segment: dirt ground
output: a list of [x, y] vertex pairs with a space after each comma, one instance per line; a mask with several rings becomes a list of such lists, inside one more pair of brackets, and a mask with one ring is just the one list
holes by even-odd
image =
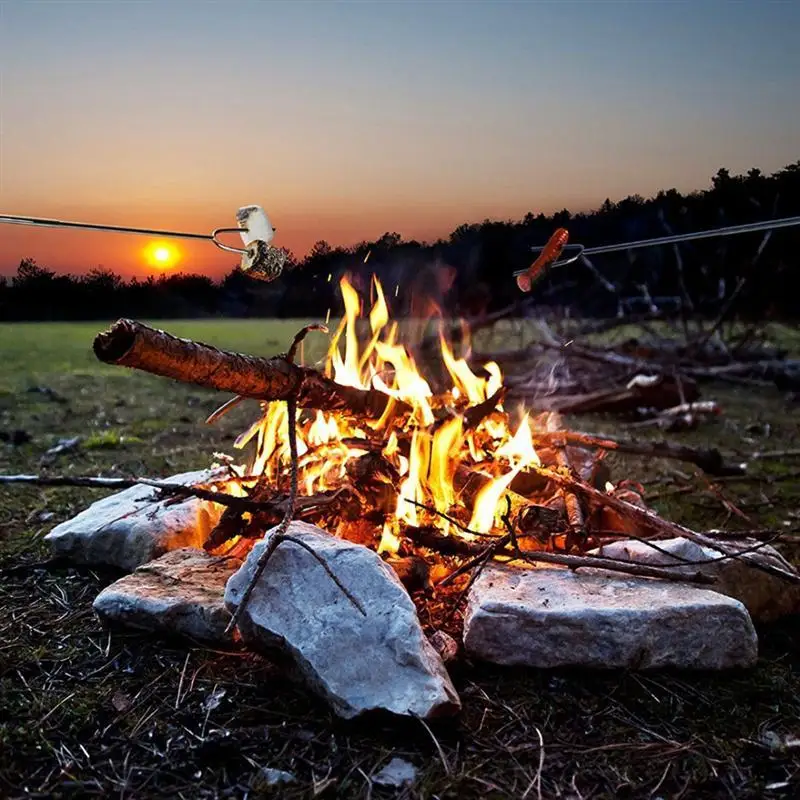
[[[755, 670], [738, 673], [694, 674], [510, 670], [465, 661], [452, 674], [465, 706], [460, 718], [437, 725], [381, 719], [346, 724], [260, 656], [240, 651], [218, 653], [194, 643], [102, 629], [90, 606], [99, 590], [119, 576], [111, 571], [49, 566], [42, 535], [105, 493], [89, 489], [0, 488], [0, 797], [238, 798], [270, 796], [261, 768], [286, 769], [298, 778], [280, 797], [392, 797], [369, 779], [395, 755], [415, 763], [420, 779], [404, 796], [437, 798], [755, 798], [800, 796], [800, 747], [786, 747], [787, 737], [800, 737], [800, 638], [796, 619], [759, 630], [761, 657]], [[209, 464], [215, 451], [230, 452], [233, 440], [258, 411], [247, 402], [210, 428], [202, 420], [227, 397], [96, 362], [90, 344], [101, 323], [71, 325], [4, 325], [0, 334], [0, 473], [166, 476]], [[770, 527], [788, 532], [800, 530], [800, 457], [755, 460], [744, 479], [710, 482], [685, 465], [615, 456], [612, 477], [640, 479], [648, 488], [648, 499], [663, 515], [697, 529]], [[721, 402], [724, 416], [693, 432], [674, 435], [678, 441], [716, 445], [746, 461], [752, 453], [800, 448], [800, 405], [771, 388], [703, 385], [703, 398]], [[222, 346], [270, 356], [285, 349], [298, 322], [160, 322], [160, 327]], [[621, 433], [625, 426], [617, 420], [584, 417], [567, 421], [579, 430]], [[82, 436], [76, 449], [51, 459], [44, 455], [58, 440]], [[307, 360], [320, 356], [324, 342], [308, 345]]]

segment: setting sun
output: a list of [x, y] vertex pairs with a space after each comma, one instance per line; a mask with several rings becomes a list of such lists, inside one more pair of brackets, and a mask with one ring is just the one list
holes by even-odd
[[169, 269], [175, 266], [180, 259], [180, 254], [177, 248], [173, 245], [169, 243], [161, 241], [149, 243], [143, 251], [146, 263], [151, 267], [156, 269], [163, 270]]

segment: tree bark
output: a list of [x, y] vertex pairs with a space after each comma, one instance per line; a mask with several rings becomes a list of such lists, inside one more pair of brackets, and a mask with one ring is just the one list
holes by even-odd
[[202, 343], [180, 338], [132, 320], [120, 319], [108, 330], [97, 335], [92, 348], [101, 362], [129, 367], [176, 380], [264, 401], [285, 400], [295, 394], [298, 406], [329, 411], [336, 411], [374, 418], [381, 416], [391, 398], [375, 389], [366, 390], [340, 385], [313, 369], [295, 365], [280, 356], [264, 358], [229, 352]]

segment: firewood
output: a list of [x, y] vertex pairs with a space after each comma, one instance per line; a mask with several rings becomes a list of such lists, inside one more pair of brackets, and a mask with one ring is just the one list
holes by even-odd
[[271, 503], [263, 503], [249, 499], [211, 490], [203, 486], [178, 484], [146, 478], [110, 478], [87, 476], [58, 476], [26, 475], [0, 475], [0, 485], [30, 485], [54, 487], [77, 487], [122, 490], [141, 485], [150, 486], [165, 495], [180, 497], [194, 497], [225, 506], [234, 507], [243, 511], [265, 510], [271, 507]]
[[467, 409], [464, 414], [464, 431], [468, 430], [472, 428], [477, 428], [484, 419], [495, 410], [498, 405], [503, 402], [507, 391], [506, 387], [501, 387], [491, 396], [482, 402]]
[[294, 395], [299, 407], [336, 411], [373, 418], [381, 417], [390, 398], [385, 394], [374, 389], [366, 390], [340, 385], [313, 369], [296, 365], [284, 357], [263, 358], [224, 351], [202, 343], [179, 338], [128, 319], [120, 319], [108, 330], [96, 336], [93, 347], [97, 358], [105, 363], [129, 367], [176, 380], [264, 401], [287, 400]]
[[534, 432], [534, 444], [548, 443], [561, 440], [574, 446], [611, 450], [654, 458], [668, 458], [695, 464], [708, 474], [715, 475], [741, 475], [745, 470], [740, 464], [727, 464], [717, 448], [697, 448], [664, 440], [650, 441], [618, 439], [602, 434], [592, 434], [573, 431], [560, 431], [552, 433], [542, 433]]
[[442, 555], [475, 555], [483, 552], [487, 546], [485, 541], [469, 541], [458, 536], [449, 536], [433, 526], [409, 526], [404, 529], [404, 535], [415, 545], [433, 550]]
[[756, 547], [741, 551], [732, 550], [709, 536], [692, 531], [676, 523], [664, 519], [648, 510], [598, 490], [586, 483], [573, 477], [569, 477], [560, 472], [541, 467], [536, 469], [550, 477], [558, 485], [570, 488], [585, 498], [590, 504], [605, 505], [628, 517], [644, 535], [648, 534], [664, 538], [684, 538], [719, 552], [726, 558], [737, 558], [755, 568], [795, 584], [800, 584], [800, 576], [766, 562], [758, 557], [757, 549], [764, 546], [763, 541]]
[[[714, 577], [700, 571], [690, 575], [678, 573], [665, 567], [657, 567], [599, 556], [589, 556], [533, 550], [519, 549], [520, 539], [514, 531], [508, 509], [502, 519], [507, 531], [504, 536], [495, 537], [488, 543], [465, 542], [473, 554], [472, 558], [462, 564], [440, 582], [438, 586], [447, 586], [459, 576], [471, 570], [476, 570], [471, 579], [470, 584], [482, 568], [496, 556], [500, 555], [510, 559], [519, 559], [533, 563], [541, 563], [567, 567], [571, 569], [586, 568], [602, 569], [640, 577], [657, 578], [669, 581], [711, 584], [715, 582]], [[428, 547], [434, 545], [438, 540], [430, 537]]]
[[563, 496], [556, 495], [546, 504], [531, 504], [518, 516], [517, 524], [521, 532], [520, 536], [532, 536], [543, 545], [550, 542], [552, 536], [564, 531], [568, 524], [566, 508]]
[[[566, 550], [570, 550], [572, 545], [576, 545], [585, 540], [587, 532], [582, 508], [577, 494], [568, 487], [561, 488], [568, 523], [569, 535]], [[557, 446], [555, 450], [556, 462], [560, 468], [574, 472], [571, 465], [565, 446]]]
[[[598, 413], [603, 412], [628, 413], [642, 407], [663, 409], [673, 407], [683, 401], [677, 385], [665, 378], [652, 385], [630, 385], [572, 395], [563, 395], [559, 394], [536, 399], [536, 406], [541, 410], [552, 410], [564, 413]], [[695, 387], [684, 395], [696, 399], [698, 395]]]

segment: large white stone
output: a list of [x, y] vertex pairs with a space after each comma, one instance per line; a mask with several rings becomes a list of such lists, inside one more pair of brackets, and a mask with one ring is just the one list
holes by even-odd
[[564, 569], [491, 566], [480, 575], [470, 591], [464, 627], [465, 649], [474, 656], [503, 665], [525, 665], [542, 668], [573, 666], [600, 668], [661, 668], [718, 669], [753, 666], [757, 657], [757, 637], [748, 613], [742, 603], [720, 594], [685, 584], [639, 578], [621, 578], [605, 573], [584, 575]]
[[[223, 510], [221, 506], [192, 497], [178, 500], [174, 497], [160, 496], [155, 487], [137, 486], [100, 499], [73, 518], [58, 525], [45, 538], [54, 554], [84, 564], [113, 566], [131, 571], [169, 551], [184, 547], [202, 547], [208, 535], [216, 524]], [[208, 470], [203, 470], [179, 474], [166, 479], [165, 482], [187, 485], [208, 483], [221, 474]]]
[[95, 599], [93, 608], [105, 622], [154, 632], [177, 634], [213, 643], [231, 643], [233, 636], [224, 632], [231, 616], [224, 604], [224, 589], [229, 578], [241, 565], [241, 561], [211, 556], [204, 551], [192, 548], [183, 548], [165, 554], [105, 588]]
[[[697, 566], [674, 567], [674, 572], [690, 574], [699, 570], [714, 577], [717, 581], [708, 588], [734, 598], [743, 603], [755, 622], [771, 622], [788, 615], [800, 613], [800, 585], [794, 584], [756, 568], [740, 559], [720, 559], [719, 552], [684, 538], [654, 541], [659, 550], [643, 542], [635, 540], [613, 542], [600, 548], [595, 553], [617, 559], [656, 566], [673, 565], [681, 561], [708, 562]], [[797, 573], [797, 571], [785, 562], [773, 547], [766, 545], [758, 549], [758, 558], [767, 564]], [[737, 548], [752, 547], [758, 544], [756, 539], [735, 543]], [[724, 542], [726, 549], [734, 547], [734, 542]]]
[[[373, 710], [385, 710], [395, 714], [431, 717], [455, 713], [461, 704], [441, 659], [423, 632], [412, 601], [392, 569], [375, 553], [362, 545], [335, 538], [311, 525], [293, 521], [288, 532], [313, 548], [366, 610], [365, 617], [338, 588], [313, 556], [296, 544], [285, 542], [275, 550], [240, 619], [239, 629], [245, 644], [278, 650], [290, 657], [311, 688], [325, 698], [339, 715], [348, 719]], [[231, 611], [237, 608], [265, 544], [259, 541], [242, 567], [227, 583], [225, 601]]]

